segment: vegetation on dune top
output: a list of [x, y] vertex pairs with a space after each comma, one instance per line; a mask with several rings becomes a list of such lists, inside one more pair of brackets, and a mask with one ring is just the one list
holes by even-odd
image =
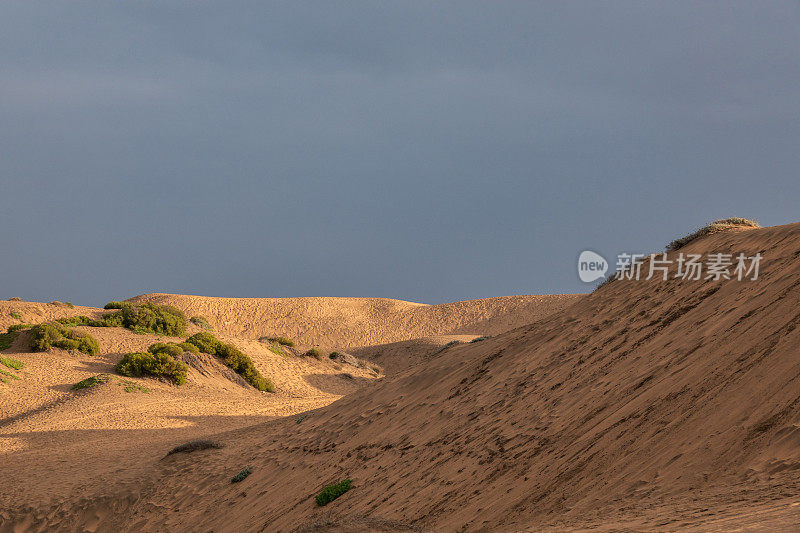
[[352, 481], [350, 479], [346, 479], [338, 483], [326, 486], [316, 497], [316, 502], [318, 506], [323, 506], [338, 498], [343, 494], [350, 490]]
[[324, 352], [319, 348], [314, 347], [310, 349], [303, 354], [303, 355], [307, 357], [311, 357], [321, 361], [324, 360], [325, 356]]
[[212, 334], [208, 332], [200, 332], [186, 339], [186, 343], [192, 344], [198, 348], [200, 352], [207, 353], [222, 358], [227, 366], [240, 375], [257, 390], [269, 392], [275, 392], [275, 388], [272, 382], [260, 374], [250, 357], [241, 352], [238, 348], [230, 344], [223, 343]]
[[53, 347], [69, 350], [76, 350], [91, 355], [96, 355], [99, 351], [99, 345], [96, 339], [87, 333], [77, 331], [73, 330], [58, 322], [52, 323], [43, 323], [32, 327], [30, 331], [30, 346], [32, 351], [37, 351], [41, 352], [46, 351]]
[[168, 452], [167, 456], [179, 453], [190, 453], [196, 451], [210, 449], [219, 449], [223, 447], [222, 443], [206, 439], [198, 439], [187, 442], [181, 445], [177, 446]]
[[21, 370], [25, 365], [24, 363], [16, 359], [0, 356], [0, 364], [12, 369], [17, 370]]
[[691, 242], [701, 237], [736, 227], [748, 228], [759, 228], [761, 227], [757, 221], [739, 217], [728, 218], [716, 220], [705, 226], [690, 234], [670, 242], [666, 247], [666, 251], [674, 251], [679, 249]]
[[138, 305], [123, 303], [121, 308], [104, 316], [101, 320], [107, 327], [125, 327], [139, 333], [151, 333], [169, 336], [184, 336], [187, 329], [187, 322], [183, 312], [172, 306], [149, 303]]

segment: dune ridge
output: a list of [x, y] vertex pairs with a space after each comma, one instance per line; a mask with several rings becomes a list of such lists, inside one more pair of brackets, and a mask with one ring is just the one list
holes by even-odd
[[203, 315], [217, 331], [247, 338], [281, 335], [290, 337], [304, 344], [322, 346], [333, 349], [343, 349], [402, 341], [422, 337], [459, 334], [494, 335], [529, 323], [549, 314], [563, 309], [577, 301], [582, 295], [534, 295], [497, 297], [432, 305], [382, 298], [316, 297], [290, 298], [229, 298], [152, 293], [130, 298], [130, 302], [150, 302], [175, 306], [190, 316]]

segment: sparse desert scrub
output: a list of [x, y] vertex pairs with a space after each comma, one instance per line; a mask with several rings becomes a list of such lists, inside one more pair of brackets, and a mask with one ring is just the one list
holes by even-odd
[[96, 339], [87, 333], [77, 331], [70, 329], [62, 324], [56, 322], [52, 323], [43, 323], [32, 327], [30, 331], [30, 346], [32, 351], [46, 351], [53, 347], [69, 350], [76, 350], [94, 356], [99, 352], [99, 345]]
[[481, 337], [477, 337], [471, 340], [470, 343], [474, 343], [479, 342], [486, 340], [490, 338], [490, 336], [479, 336]]
[[716, 220], [690, 234], [670, 242], [666, 247], [666, 251], [674, 251], [679, 249], [691, 242], [701, 237], [736, 227], [743, 228], [759, 228], [761, 227], [757, 221], [739, 217], [733, 217], [729, 218]]
[[201, 328], [210, 330], [212, 329], [206, 318], [198, 315], [199, 316], [194, 316], [190, 318], [190, 322]]
[[436, 352], [437, 354], [442, 352], [454, 346], [461, 344], [461, 341], [455, 340], [451, 340], [453, 341], [450, 341], [446, 344], [440, 349]]
[[204, 439], [196, 439], [175, 447], [167, 453], [167, 456], [179, 453], [190, 453], [196, 451], [210, 449], [219, 449], [224, 446], [220, 443], [212, 440]]
[[303, 354], [306, 357], [311, 357], [321, 361], [325, 358], [325, 355], [323, 351], [319, 348], [314, 347], [310, 349]]
[[275, 388], [272, 382], [260, 374], [249, 356], [243, 353], [237, 348], [230, 344], [223, 343], [216, 338], [213, 334], [206, 332], [200, 332], [188, 338], [186, 342], [197, 347], [200, 352], [207, 353], [222, 358], [227, 366], [240, 375], [257, 390], [269, 392], [275, 392]]
[[177, 385], [181, 385], [185, 383], [188, 370], [188, 365], [180, 361], [175, 360], [171, 355], [163, 352], [155, 353], [136, 352], [125, 355], [121, 361], [116, 365], [116, 371], [120, 374], [131, 377], [136, 377], [149, 376], [168, 379]]
[[11, 312], [10, 315], [13, 318], [17, 320], [22, 320], [22, 315], [18, 312]]
[[12, 369], [17, 370], [21, 370], [25, 365], [24, 363], [16, 359], [7, 357], [0, 356], [0, 364]]
[[252, 466], [247, 466], [237, 474], [231, 479], [231, 483], [237, 483], [242, 481], [249, 476], [252, 472]]
[[80, 381], [72, 386], [72, 390], [80, 390], [94, 387], [106, 383], [111, 379], [110, 375], [103, 373], [85, 379]]
[[285, 346], [294, 347], [295, 345], [294, 341], [286, 337], [268, 337], [267, 340], [274, 343]]
[[318, 506], [322, 506], [326, 505], [351, 489], [351, 479], [346, 479], [338, 483], [326, 486], [316, 497], [316, 502]]

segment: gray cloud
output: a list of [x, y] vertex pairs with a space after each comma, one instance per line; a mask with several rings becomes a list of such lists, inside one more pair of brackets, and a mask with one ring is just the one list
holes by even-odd
[[719, 215], [755, 216], [768, 225], [795, 221], [798, 179], [800, 44], [797, 2], [635, 2], [239, 3], [158, 2], [37, 4], [18, 2], [0, 6], [0, 130], [5, 296], [94, 304], [151, 290], [237, 296], [357, 295], [394, 297], [429, 302], [516, 293], [584, 291], [572, 269], [576, 254], [586, 246], [610, 253], [655, 250], [676, 235]]

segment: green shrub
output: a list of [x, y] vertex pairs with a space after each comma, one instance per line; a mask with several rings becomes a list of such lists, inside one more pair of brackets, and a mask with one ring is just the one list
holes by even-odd
[[486, 340], [490, 338], [489, 336], [479, 336], [481, 337], [477, 337], [471, 340], [470, 343], [474, 343], [479, 342]]
[[56, 301], [52, 301], [48, 303], [51, 305], [58, 306], [62, 306], [64, 305], [63, 302], [55, 300]]
[[11, 312], [10, 315], [13, 318], [17, 320], [22, 320], [22, 315], [18, 312]]
[[73, 385], [72, 388], [74, 390], [79, 390], [83, 389], [90, 388], [106, 383], [110, 380], [110, 376], [107, 374], [99, 374], [85, 379]]
[[318, 360], [323, 360], [325, 356], [323, 351], [321, 349], [317, 348], [311, 348], [303, 354], [304, 356], [308, 357], [312, 357]]
[[338, 358], [341, 354], [337, 351], [334, 351], [329, 354], [329, 359], [334, 359]]
[[199, 316], [194, 316], [190, 318], [190, 322], [204, 329], [212, 329], [205, 317], [197, 315]]
[[251, 466], [247, 466], [235, 476], [231, 479], [231, 483], [235, 483], [243, 481], [246, 478], [252, 473], [252, 468]]
[[[183, 336], [186, 332], [187, 324], [183, 312], [172, 306], [147, 303], [140, 305], [125, 304], [117, 310], [104, 316], [98, 323], [108, 327], [125, 327], [139, 333], [150, 333], [168, 336]], [[113, 302], [107, 305], [116, 304], [120, 302]]]
[[13, 333], [26, 329], [33, 327], [33, 325], [31, 324], [12, 324], [14, 325], [10, 325], [7, 329], [7, 333]]
[[32, 351], [46, 351], [53, 347], [69, 350], [75, 350], [80, 351], [89, 355], [96, 355], [99, 351], [99, 345], [96, 339], [89, 334], [69, 329], [65, 326], [57, 322], [39, 324], [31, 328], [31, 347]]
[[257, 390], [269, 392], [275, 392], [276, 389], [271, 381], [261, 375], [250, 358], [233, 345], [223, 343], [216, 338], [213, 334], [206, 332], [200, 332], [188, 338], [185, 342], [195, 346], [202, 352], [217, 356], [223, 359], [226, 366], [227, 366], [240, 375]]
[[338, 498], [340, 496], [350, 490], [351, 486], [351, 479], [346, 479], [338, 483], [324, 487], [322, 491], [316, 496], [316, 502], [318, 506], [323, 506]]
[[66, 301], [64, 305], [69, 308], [73, 308], [75, 307], [74, 304], [68, 301], [67, 303]]
[[102, 327], [106, 326], [103, 320], [96, 320], [84, 315], [80, 315], [78, 316], [69, 317], [57, 319], [57, 322], [68, 327], [83, 326]]
[[0, 356], [0, 363], [7, 367], [15, 370], [19, 370], [25, 367], [24, 363], [18, 360], [11, 358], [4, 357]]
[[278, 343], [277, 344], [285, 346], [294, 347], [295, 345], [294, 341], [288, 338], [284, 337], [267, 337], [270, 342]]
[[180, 358], [186, 350], [174, 343], [156, 343], [148, 346], [148, 352], [152, 354], [163, 353], [170, 356], [174, 358]]
[[181, 385], [185, 383], [188, 371], [188, 367], [185, 363], [176, 360], [170, 355], [164, 352], [152, 353], [137, 352], [126, 354], [116, 367], [116, 371], [120, 374], [132, 377], [140, 377], [144, 375], [167, 378], [172, 381], [177, 385]]
[[199, 332], [188, 338], [185, 342], [196, 346], [199, 350], [201, 352], [215, 355], [218, 347], [222, 344], [213, 334], [206, 332]]
[[270, 351], [280, 356], [286, 357], [288, 356], [280, 344], [270, 343], [267, 346]]
[[461, 341], [456, 340], [452, 340], [444, 345], [441, 349], [436, 352], [437, 354], [442, 352], [450, 348], [459, 344], [461, 344]]
[[679, 249], [691, 242], [701, 237], [736, 227], [744, 227], [759, 228], [760, 226], [758, 222], [754, 220], [738, 217], [729, 218], [716, 220], [692, 233], [671, 242], [666, 246], [666, 251], [674, 251]]
[[108, 310], [117, 309], [122, 309], [126, 306], [132, 305], [126, 302], [114, 301], [107, 303], [104, 307], [104, 309]]

